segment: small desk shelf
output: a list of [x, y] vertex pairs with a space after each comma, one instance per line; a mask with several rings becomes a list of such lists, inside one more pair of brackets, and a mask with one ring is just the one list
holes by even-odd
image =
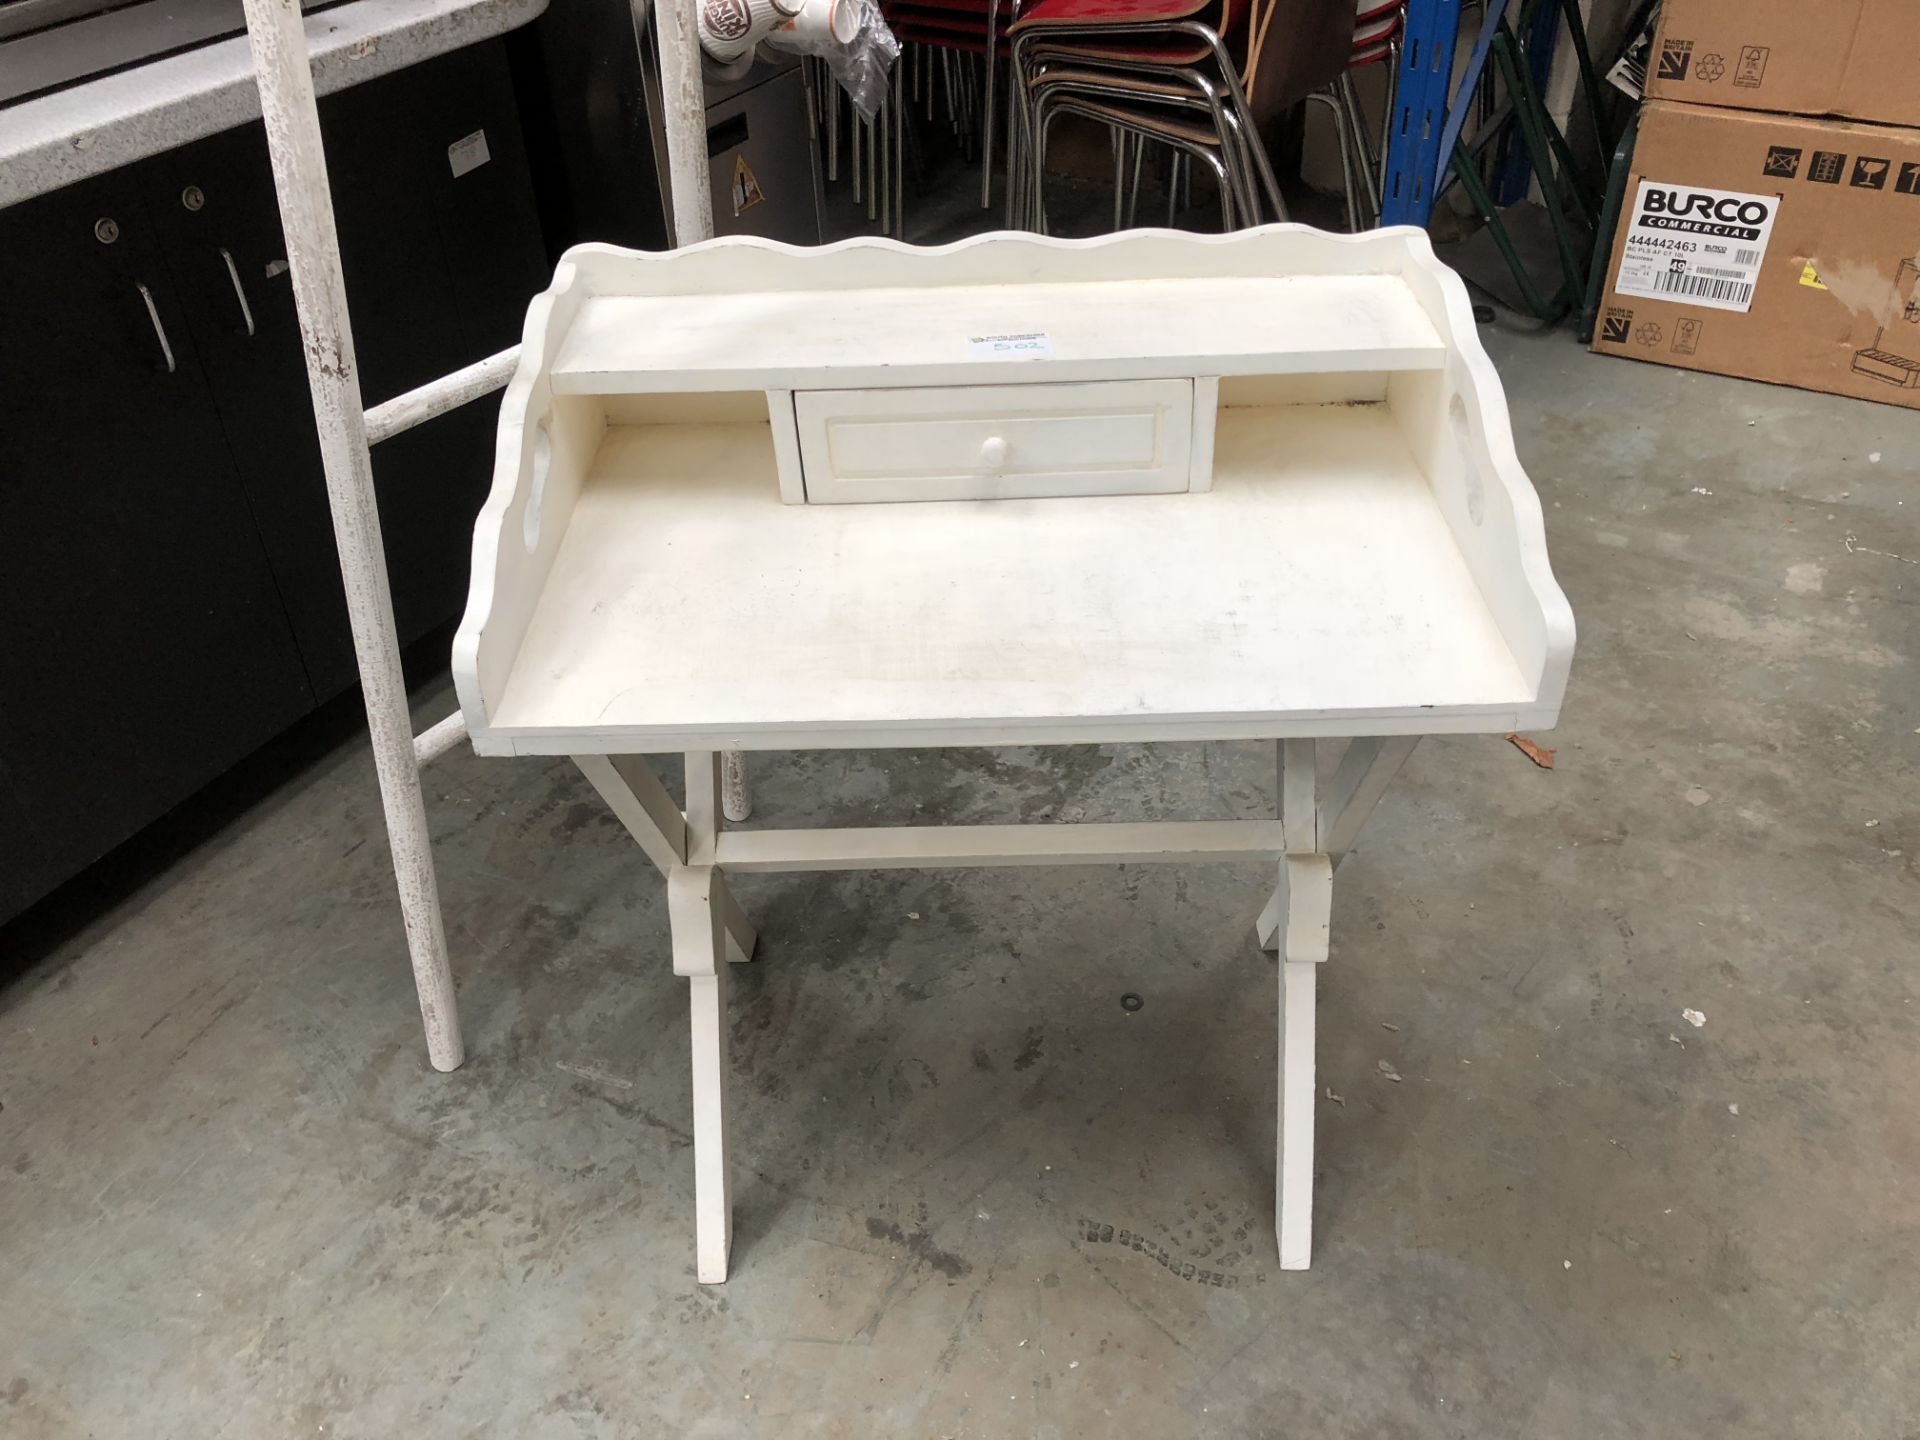
[[[723, 957], [750, 954], [753, 934], [724, 888], [724, 870], [1273, 857], [1280, 874], [1261, 937], [1282, 951], [1283, 1037], [1279, 1234], [1283, 1265], [1306, 1264], [1310, 1210], [1313, 969], [1323, 957], [1332, 868], [1418, 735], [1549, 728], [1557, 717], [1573, 649], [1573, 617], [1549, 569], [1538, 499], [1515, 458], [1504, 401], [1460, 284], [1411, 229], [1348, 238], [1280, 225], [1218, 237], [1147, 231], [1077, 242], [1006, 233], [929, 251], [868, 239], [810, 251], [732, 239], [656, 256], [592, 246], [572, 250], [528, 315], [521, 365], [503, 400], [495, 488], [477, 523], [470, 605], [455, 644], [455, 674], [470, 735], [481, 754], [571, 754], [670, 879], [677, 970], [694, 981], [701, 1279], [725, 1278]], [[709, 782], [716, 750], [1204, 740], [1278, 741], [1283, 812], [1273, 820], [1099, 827], [982, 827], [902, 832], [722, 832]], [[683, 814], [633, 756], [686, 752], [690, 796]], [[1315, 793], [1314, 741], [1353, 738], [1328, 792]]]
[[[1050, 340], [1049, 371], [1069, 366], [1075, 379], [1129, 379], [1170, 374], [1292, 374], [1444, 368], [1447, 345], [1405, 284], [1395, 275], [1349, 274], [1306, 277], [1243, 273], [1159, 278], [1149, 303], [1136, 277], [1017, 283], [1009, 278], [912, 288], [911, 268], [898, 273], [880, 272], [871, 288], [759, 289], [726, 294], [598, 295], [583, 301], [557, 350], [551, 376], [556, 394], [606, 394], [770, 388], [971, 385], [1030, 379], [1035, 358], [974, 356], [968, 342], [986, 335], [1046, 333]], [[1155, 355], [1140, 355], [1143, 301], [1155, 314]], [[875, 275], [874, 263], [901, 258], [863, 253], [859, 273]], [[1036, 237], [986, 239], [995, 246], [1047, 244]], [[800, 261], [824, 273], [822, 258], [843, 248], [832, 247]], [[981, 241], [949, 248], [971, 260]], [[574, 253], [583, 268], [608, 258]], [[752, 279], [764, 288], [781, 282], [771, 275]], [[862, 253], [871, 242], [849, 242]]]

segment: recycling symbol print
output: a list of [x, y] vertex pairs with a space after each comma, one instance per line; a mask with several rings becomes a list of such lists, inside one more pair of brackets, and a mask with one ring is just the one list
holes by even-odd
[[1643, 346], [1652, 347], [1659, 344], [1663, 335], [1662, 327], [1657, 323], [1648, 320], [1637, 327], [1634, 332], [1636, 340]]
[[1701, 80], [1707, 83], [1714, 83], [1723, 77], [1726, 71], [1726, 62], [1723, 56], [1717, 53], [1709, 53], [1698, 60], [1695, 66], [1695, 74]]

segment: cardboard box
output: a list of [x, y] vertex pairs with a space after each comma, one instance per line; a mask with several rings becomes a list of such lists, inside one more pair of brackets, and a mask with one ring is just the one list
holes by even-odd
[[1913, 0], [1664, 0], [1646, 86], [1648, 97], [1745, 109], [1844, 117], [1895, 124], [1920, 125], [1920, 4]]
[[1598, 352], [1920, 408], [1920, 130], [1650, 101], [1645, 105], [1591, 349]]

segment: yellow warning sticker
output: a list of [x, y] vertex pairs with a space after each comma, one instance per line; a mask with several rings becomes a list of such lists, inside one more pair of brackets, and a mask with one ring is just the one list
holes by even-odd
[[1812, 261], [1803, 262], [1803, 269], [1799, 282], [1803, 286], [1823, 290], [1829, 289], [1821, 280]]
[[736, 216], [764, 201], [765, 196], [760, 184], [743, 155], [736, 157], [731, 191], [733, 212]]

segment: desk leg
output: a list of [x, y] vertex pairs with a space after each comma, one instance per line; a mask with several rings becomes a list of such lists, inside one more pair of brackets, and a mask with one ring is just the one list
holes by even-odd
[[712, 975], [690, 979], [694, 1104], [696, 1225], [696, 1275], [701, 1284], [721, 1284], [727, 1279], [731, 1241], [731, 1205], [726, 1146], [727, 1074], [729, 1066], [729, 1030], [726, 1013], [728, 981], [724, 965]]
[[1279, 1109], [1276, 1174], [1276, 1229], [1281, 1269], [1308, 1269], [1310, 1257], [1315, 1093], [1315, 1010], [1318, 966], [1329, 957], [1333, 871], [1417, 742], [1417, 737], [1359, 738], [1350, 743], [1323, 795], [1317, 784], [1314, 741], [1283, 741], [1280, 746], [1280, 806], [1288, 853], [1281, 859], [1277, 885], [1255, 927], [1261, 947], [1280, 952]]
[[731, 1237], [731, 1210], [726, 1146], [729, 1031], [727, 1016], [729, 937], [723, 914], [726, 891], [712, 866], [676, 866], [667, 876], [674, 970], [689, 979], [695, 1164], [696, 1238], [696, 1276], [701, 1283], [723, 1283], [727, 1277]]
[[1333, 868], [1328, 856], [1288, 855], [1281, 859], [1278, 892], [1281, 914], [1278, 929], [1281, 954], [1279, 997], [1279, 1108], [1276, 1175], [1276, 1231], [1281, 1269], [1308, 1269], [1311, 1247], [1315, 1092], [1315, 1011], [1318, 967], [1328, 956]]
[[[1303, 826], [1291, 816], [1287, 816], [1289, 848], [1328, 853], [1336, 869], [1351, 848], [1359, 831], [1419, 741], [1418, 737], [1356, 738], [1348, 746], [1324, 796], [1317, 799], [1311, 790], [1285, 795], [1287, 766], [1282, 758], [1283, 811], [1291, 797], [1296, 808], [1302, 801], [1312, 809], [1312, 844], [1296, 846], [1292, 836], [1303, 832]], [[1278, 890], [1268, 900], [1256, 923], [1256, 937], [1262, 949], [1277, 950], [1281, 900]], [[1301, 768], [1297, 763], [1292, 772], [1298, 777]]]
[[689, 752], [685, 755], [687, 864], [674, 866], [667, 878], [674, 971], [689, 979], [694, 1122], [697, 1280], [714, 1285], [727, 1279], [731, 1239], [730, 1191], [726, 1149], [729, 1030], [727, 1015], [728, 962], [748, 959], [754, 947], [754, 934], [712, 861], [722, 818], [725, 762], [717, 752]]
[[[666, 875], [677, 865], [710, 857], [708, 852], [690, 857], [689, 840], [711, 846], [717, 811], [697, 795], [691, 807], [696, 819], [691, 832], [687, 817], [677, 808], [642, 756], [581, 755], [573, 761], [652, 862]], [[728, 958], [737, 964], [752, 959], [758, 936], [716, 871], [720, 910], [728, 940]], [[697, 787], [702, 770], [697, 763], [691, 774]]]
[[1278, 950], [1278, 937], [1280, 924], [1281, 894], [1277, 888], [1270, 896], [1256, 922], [1256, 939], [1261, 949], [1271, 952]]
[[732, 963], [747, 963], [756, 956], [757, 932], [733, 897], [722, 872], [715, 871], [714, 876], [717, 890], [720, 915], [726, 941], [726, 958]]

